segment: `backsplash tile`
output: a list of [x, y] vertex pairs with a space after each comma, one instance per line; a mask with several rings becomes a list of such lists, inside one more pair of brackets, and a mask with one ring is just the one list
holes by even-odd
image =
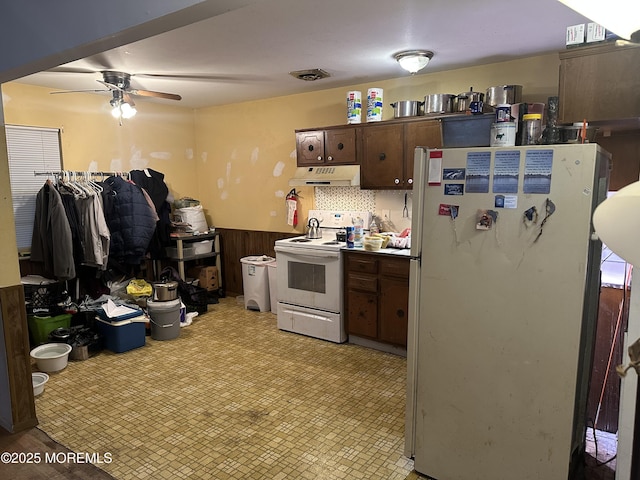
[[345, 210], [366, 211], [375, 212], [375, 191], [366, 190], [362, 190], [358, 187], [343, 187], [328, 186], [324, 187], [315, 187], [315, 209], [324, 210]]
[[[328, 186], [324, 187], [315, 187], [315, 209], [326, 210], [346, 210], [369, 211], [382, 221], [382, 210], [388, 210], [391, 220], [397, 231], [401, 231], [411, 226], [412, 192], [401, 190], [362, 190], [358, 187], [337, 187]], [[405, 194], [407, 194], [407, 212], [404, 212], [404, 202]]]

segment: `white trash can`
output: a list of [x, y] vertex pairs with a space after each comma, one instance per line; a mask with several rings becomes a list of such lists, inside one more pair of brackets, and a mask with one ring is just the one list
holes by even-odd
[[267, 264], [269, 285], [270, 298], [271, 312], [277, 315], [277, 265], [276, 261]]
[[270, 311], [271, 306], [270, 302], [269, 281], [267, 267], [269, 263], [275, 262], [274, 258], [264, 255], [252, 256], [241, 258], [243, 277], [243, 287], [244, 303], [245, 309], [256, 310], [261, 312]]

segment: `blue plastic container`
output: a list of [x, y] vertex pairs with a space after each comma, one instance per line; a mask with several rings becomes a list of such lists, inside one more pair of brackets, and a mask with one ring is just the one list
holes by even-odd
[[121, 353], [141, 347], [145, 345], [145, 322], [124, 320], [127, 323], [117, 322], [113, 324], [97, 318], [96, 325], [103, 336], [104, 346], [107, 349], [115, 353]]

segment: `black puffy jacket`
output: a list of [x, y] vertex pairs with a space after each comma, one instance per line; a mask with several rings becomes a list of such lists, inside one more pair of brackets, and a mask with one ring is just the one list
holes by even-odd
[[112, 176], [105, 181], [103, 194], [104, 202], [104, 211], [107, 224], [111, 233], [110, 256], [119, 261], [130, 264], [139, 264], [145, 256], [156, 227], [156, 218], [155, 213], [142, 192], [140, 187], [118, 176]]

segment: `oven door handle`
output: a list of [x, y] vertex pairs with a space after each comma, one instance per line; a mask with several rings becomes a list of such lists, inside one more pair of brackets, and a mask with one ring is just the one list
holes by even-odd
[[340, 259], [340, 250], [318, 250], [306, 248], [280, 246], [276, 246], [275, 249], [276, 252], [284, 253], [291, 256], [296, 257], [303, 257], [315, 260], [326, 258], [327, 259]]

